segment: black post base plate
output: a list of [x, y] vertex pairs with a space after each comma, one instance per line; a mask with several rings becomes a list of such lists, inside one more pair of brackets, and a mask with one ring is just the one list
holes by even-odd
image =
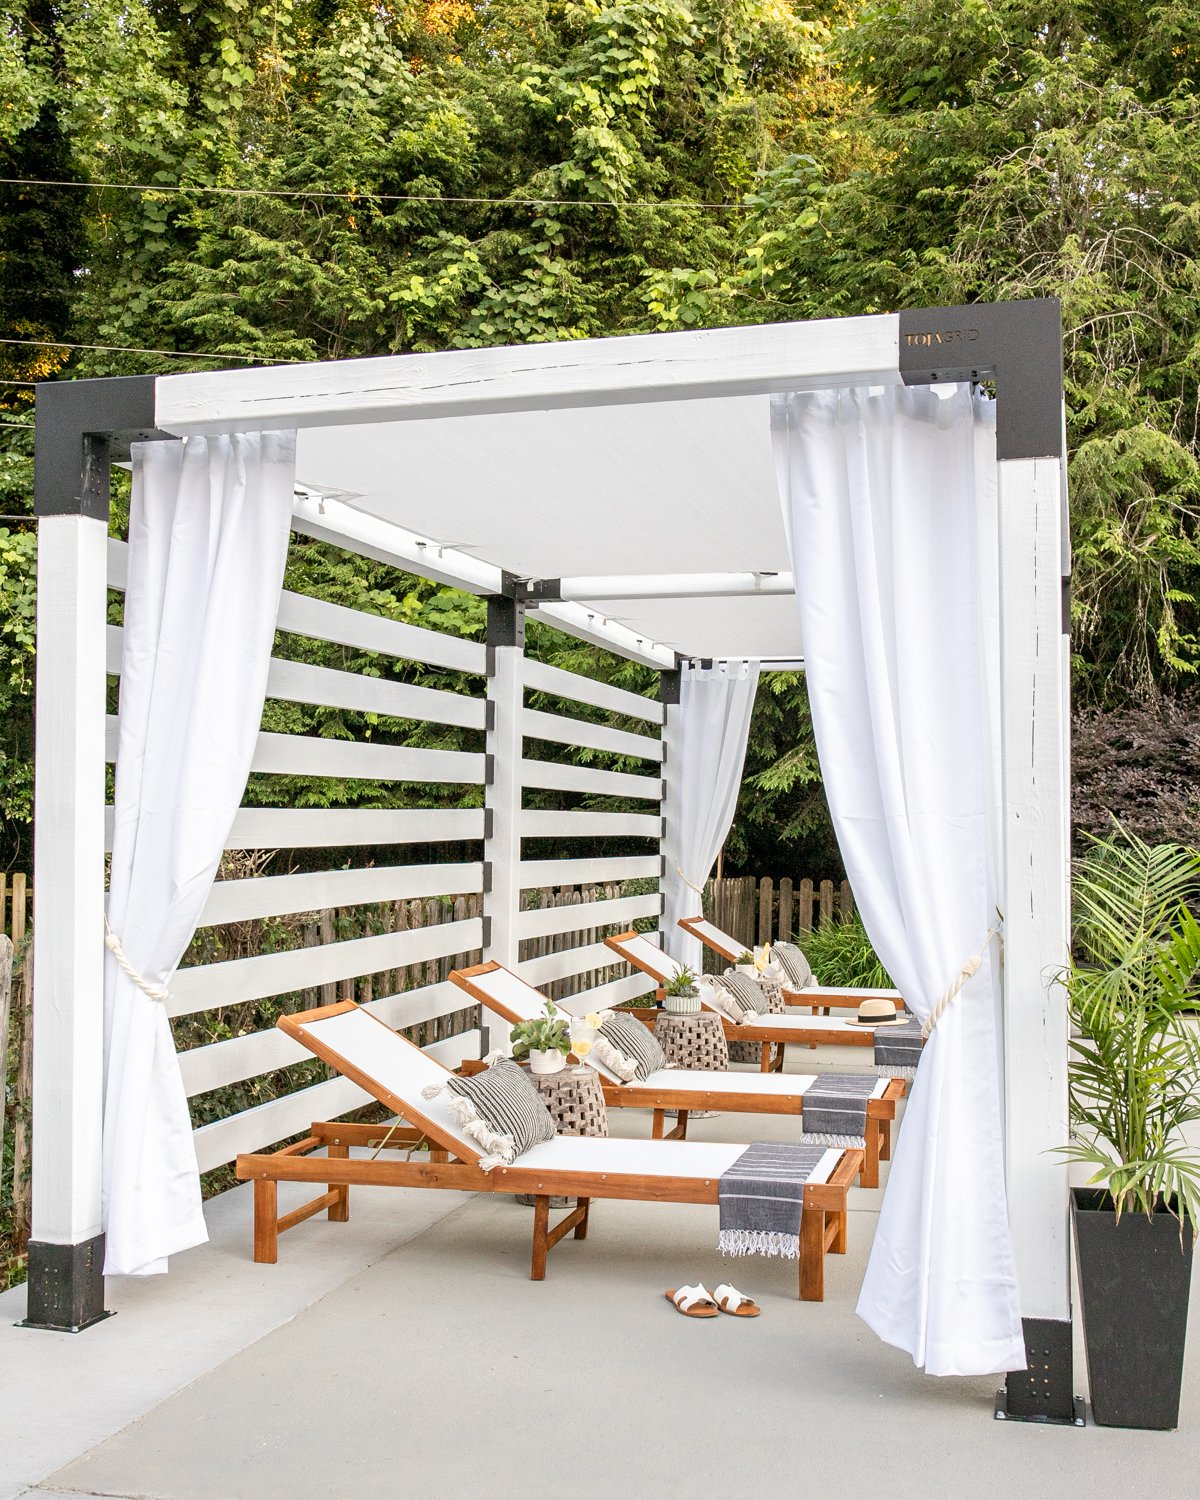
[[1008, 1390], [1000, 1389], [996, 1395], [994, 1410], [994, 1419], [1036, 1424], [1070, 1426], [1082, 1428], [1086, 1426], [1086, 1401], [1081, 1395], [1075, 1395], [1072, 1399], [1073, 1415], [1069, 1417], [1039, 1413], [1014, 1413], [1009, 1410]]
[[71, 1325], [61, 1325], [48, 1322], [37, 1322], [26, 1319], [19, 1320], [14, 1326], [21, 1328], [53, 1332], [76, 1333], [83, 1331], [116, 1315], [116, 1310], [101, 1312], [83, 1322]]

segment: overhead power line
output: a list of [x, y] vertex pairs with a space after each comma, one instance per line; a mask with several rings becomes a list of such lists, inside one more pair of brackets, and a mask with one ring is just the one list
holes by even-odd
[[750, 210], [750, 204], [688, 199], [636, 200], [473, 196], [381, 193], [368, 190], [278, 189], [175, 184], [143, 184], [102, 181], [75, 181], [44, 179], [0, 179], [0, 186], [21, 187], [49, 187], [82, 190], [107, 190], [167, 194], [199, 194], [238, 197], [258, 197], [290, 200], [305, 199], [332, 200], [354, 204], [367, 202], [426, 203], [482, 206], [635, 208], [639, 209], [684, 208], [734, 212]]

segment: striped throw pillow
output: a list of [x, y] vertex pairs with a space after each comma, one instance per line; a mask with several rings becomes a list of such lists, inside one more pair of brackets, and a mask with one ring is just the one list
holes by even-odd
[[786, 982], [789, 988], [800, 989], [812, 986], [815, 982], [813, 972], [802, 950], [796, 945], [785, 942], [776, 942], [771, 949], [772, 957], [779, 962], [784, 971]]
[[756, 980], [731, 968], [718, 981], [725, 993], [726, 1008], [737, 1013], [734, 1018], [740, 1022], [766, 1010], [766, 1003], [763, 989]]
[[640, 1020], [612, 1011], [604, 1015], [599, 1033], [636, 1065], [635, 1079], [642, 1082], [652, 1073], [667, 1066], [667, 1058], [656, 1037]]
[[483, 1072], [471, 1077], [452, 1076], [447, 1083], [455, 1114], [467, 1135], [485, 1151], [484, 1169], [501, 1164], [510, 1164], [533, 1145], [554, 1138], [556, 1130], [553, 1120], [537, 1089], [520, 1068], [510, 1058], [500, 1057]]

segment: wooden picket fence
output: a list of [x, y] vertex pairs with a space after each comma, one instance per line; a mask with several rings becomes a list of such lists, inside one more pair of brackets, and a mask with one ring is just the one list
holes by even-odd
[[816, 926], [825, 926], [837, 920], [848, 920], [854, 913], [854, 898], [848, 882], [835, 883], [828, 879], [817, 882], [807, 878], [794, 882], [785, 876], [776, 886], [771, 877], [732, 877], [711, 881], [704, 891], [704, 914], [714, 924], [749, 947], [777, 941], [799, 941]]
[[[0, 1197], [8, 1207], [9, 1234], [0, 1246], [0, 1288], [9, 1283], [23, 1254], [29, 1231], [30, 1213], [30, 1110], [32, 1086], [32, 956], [29, 938], [32, 913], [32, 886], [25, 875], [0, 873], [0, 1086]], [[12, 1140], [11, 1173], [2, 1172], [9, 1132]]]

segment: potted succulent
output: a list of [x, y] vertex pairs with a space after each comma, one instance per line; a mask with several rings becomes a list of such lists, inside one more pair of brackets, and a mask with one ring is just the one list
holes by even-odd
[[751, 977], [757, 977], [758, 972], [754, 953], [750, 950], [744, 950], [735, 959], [734, 966], [737, 972], [745, 974]]
[[513, 1059], [520, 1061], [528, 1057], [531, 1071], [538, 1074], [551, 1074], [559, 1072], [564, 1068], [571, 1046], [569, 1022], [559, 1014], [552, 1000], [545, 1001], [545, 1016], [520, 1022], [513, 1026], [510, 1033]]
[[1197, 1006], [1196, 978], [1200, 967], [1200, 926], [1192, 912], [1200, 901], [1200, 853], [1171, 845], [1150, 846], [1121, 829], [1099, 840], [1077, 864], [1073, 885], [1074, 953], [1065, 977], [1073, 1026], [1070, 1096], [1072, 1139], [1064, 1154], [1092, 1170], [1087, 1186], [1074, 1189], [1072, 1206], [1091, 1397], [1095, 1420], [1103, 1425], [1162, 1429], [1177, 1426], [1194, 1236], [1200, 1219], [1200, 1157], [1181, 1140], [1181, 1127], [1200, 1119], [1200, 1037], [1187, 1014]]
[[664, 1009], [671, 1014], [697, 1014], [701, 1007], [699, 991], [695, 974], [685, 965], [677, 974], [664, 985]]

